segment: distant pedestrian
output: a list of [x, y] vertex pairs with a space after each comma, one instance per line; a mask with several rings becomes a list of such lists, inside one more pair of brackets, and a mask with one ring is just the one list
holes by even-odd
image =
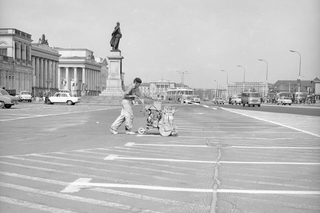
[[125, 121], [125, 128], [126, 134], [133, 135], [136, 133], [132, 131], [133, 123], [134, 116], [133, 115], [132, 107], [131, 107], [135, 98], [139, 98], [142, 102], [144, 101], [140, 99], [140, 94], [139, 87], [142, 82], [143, 81], [139, 78], [135, 78], [133, 82], [133, 84], [129, 85], [128, 89], [125, 92], [124, 97], [122, 101], [122, 108], [121, 113], [111, 126], [110, 131], [113, 134], [118, 134], [117, 130]]

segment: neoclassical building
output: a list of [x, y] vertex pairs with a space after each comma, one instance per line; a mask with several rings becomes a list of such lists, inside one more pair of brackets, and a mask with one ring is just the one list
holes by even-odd
[[31, 35], [22, 31], [12, 28], [0, 28], [0, 84], [1, 88], [5, 88], [11, 95], [18, 94], [21, 90], [26, 90], [31, 91], [32, 87], [32, 69], [33, 71], [31, 60], [31, 41], [32, 43]]
[[93, 55], [93, 51], [83, 48], [63, 48], [55, 47], [54, 49], [58, 51], [60, 55], [58, 69], [58, 88], [64, 90], [69, 90], [72, 94], [77, 96], [84, 95], [98, 95], [101, 90], [100, 86], [100, 81], [101, 69], [102, 65], [96, 61]]
[[49, 47], [48, 43], [45, 39], [44, 34], [41, 40], [40, 38], [38, 43], [32, 43], [32, 65], [33, 69], [32, 74], [32, 94], [35, 96], [42, 96], [47, 89], [53, 93], [59, 90], [58, 68], [60, 54], [57, 51], [50, 47]]

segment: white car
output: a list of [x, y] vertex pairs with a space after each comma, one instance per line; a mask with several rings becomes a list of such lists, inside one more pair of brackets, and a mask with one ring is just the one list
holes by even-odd
[[81, 99], [80, 97], [72, 97], [69, 93], [61, 92], [56, 92], [54, 95], [48, 98], [48, 102], [49, 104], [58, 103], [67, 103], [69, 105], [74, 105], [76, 103], [80, 103]]
[[199, 97], [195, 97], [190, 101], [193, 103], [199, 103], [200, 105], [200, 98]]
[[231, 104], [234, 105], [234, 104], [237, 105], [239, 105], [237, 104], [241, 105], [241, 97], [233, 97], [231, 100]]
[[291, 105], [292, 103], [292, 99], [289, 97], [280, 97], [277, 101], [277, 105], [281, 105], [279, 104], [283, 105], [287, 105], [285, 104]]
[[18, 94], [19, 99], [20, 97], [20, 101], [26, 101], [31, 102], [32, 100], [31, 92], [29, 91], [21, 91], [19, 96]]

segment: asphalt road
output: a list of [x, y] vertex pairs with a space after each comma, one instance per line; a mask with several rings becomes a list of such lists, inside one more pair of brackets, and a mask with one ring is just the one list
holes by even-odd
[[[208, 104], [192, 105], [171, 105], [179, 109], [175, 116], [175, 122], [178, 128], [178, 137], [161, 137], [157, 128], [145, 135], [125, 135], [123, 125], [117, 135], [110, 135], [109, 130], [110, 125], [119, 114], [120, 107], [80, 104], [73, 106], [23, 103], [10, 109], [0, 109], [0, 212], [10, 213], [21, 212], [50, 212], [61, 213], [82, 212], [99, 213], [146, 212], [195, 213], [199, 212], [218, 213], [246, 213], [278, 212], [285, 213], [320, 212], [320, 149], [319, 108], [292, 107], [291, 113], [278, 112], [284, 108], [288, 110], [289, 106], [277, 107], [245, 108], [241, 106], [216, 106]], [[134, 106], [134, 131], [145, 124], [145, 119], [140, 111], [142, 106]], [[267, 112], [272, 109], [277, 112]]]

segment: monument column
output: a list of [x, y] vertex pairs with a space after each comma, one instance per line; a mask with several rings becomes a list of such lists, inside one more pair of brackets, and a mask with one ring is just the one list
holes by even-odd
[[117, 50], [116, 51], [112, 51], [110, 52], [110, 56], [108, 56], [109, 62], [108, 77], [106, 81], [106, 88], [105, 90], [101, 92], [100, 96], [112, 96], [119, 97], [123, 98], [124, 92], [122, 89], [122, 81], [121, 77], [122, 69], [122, 61], [124, 57], [122, 56], [121, 55], [121, 51]]

